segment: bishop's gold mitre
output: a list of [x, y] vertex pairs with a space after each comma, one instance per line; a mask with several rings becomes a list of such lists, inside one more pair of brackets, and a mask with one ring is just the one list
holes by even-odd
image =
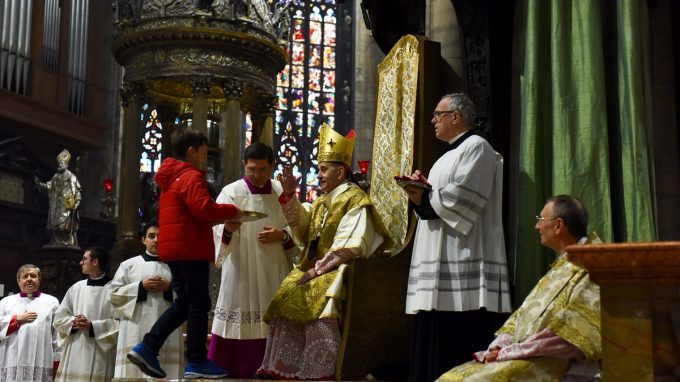
[[60, 163], [68, 164], [71, 158], [71, 156], [70, 152], [66, 149], [64, 149], [57, 157], [57, 162]]
[[333, 162], [343, 162], [351, 168], [351, 163], [354, 145], [355, 143], [355, 132], [353, 129], [344, 137], [331, 128], [324, 122], [319, 129], [319, 142], [318, 161], [319, 163], [328, 161]]

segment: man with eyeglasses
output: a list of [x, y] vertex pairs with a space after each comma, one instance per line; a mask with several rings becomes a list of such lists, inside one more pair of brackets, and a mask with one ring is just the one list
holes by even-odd
[[411, 347], [410, 376], [411, 381], [431, 381], [453, 366], [468, 360], [472, 352], [489, 343], [493, 338], [493, 332], [502, 324], [511, 308], [502, 222], [502, 200], [503, 160], [487, 141], [472, 131], [475, 117], [474, 105], [466, 94], [454, 93], [442, 97], [433, 114], [432, 122], [437, 139], [448, 142], [448, 149], [431, 168], [427, 178], [417, 169], [411, 176], [412, 180], [427, 184], [427, 188], [412, 186], [404, 188], [419, 218], [414, 244], [407, 290], [406, 313], [416, 315]]
[[590, 281], [587, 271], [565, 260], [566, 249], [569, 245], [600, 242], [594, 233], [590, 239], [586, 237], [589, 212], [577, 198], [567, 195], [560, 195], [549, 199], [538, 216], [535, 228], [539, 232], [541, 244], [551, 249], [559, 256], [547, 273], [530, 293], [521, 306], [496, 333], [497, 337], [488, 345], [487, 350], [474, 353], [474, 360], [460, 365], [441, 376], [440, 381], [551, 380], [598, 380], [596, 376], [599, 368], [597, 364], [601, 351], [599, 287]]

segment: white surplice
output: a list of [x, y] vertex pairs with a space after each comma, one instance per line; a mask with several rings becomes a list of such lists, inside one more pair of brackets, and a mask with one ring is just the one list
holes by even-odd
[[463, 141], [458, 147], [448, 151], [435, 162], [427, 178], [433, 189], [429, 194], [429, 202], [440, 219], [420, 220], [416, 231], [407, 290], [406, 314], [414, 314], [420, 311], [462, 311], [475, 310], [483, 307], [492, 312], [511, 312], [507, 266], [502, 221], [503, 159], [484, 138], [474, 135]]
[[[149, 331], [156, 321], [172, 303], [171, 299], [173, 295], [171, 290], [167, 293], [160, 292], [146, 293], [146, 299], [139, 301], [139, 285], [142, 280], [156, 275], [171, 281], [171, 273], [168, 265], [159, 261], [146, 261], [142, 255], [128, 259], [121, 263], [111, 283], [112, 292], [109, 300], [120, 317], [120, 325], [116, 353], [115, 378], [146, 378], [145, 374], [127, 359], [127, 354], [132, 348], [143, 340], [143, 336]], [[167, 378], [172, 379], [181, 378], [180, 371], [184, 371], [184, 355], [182, 334], [178, 328], [168, 337], [160, 351], [158, 358], [162, 369], [167, 373]], [[147, 253], [147, 257], [154, 258]]]
[[[65, 382], [86, 381], [106, 382], [111, 381], [114, 373], [115, 353], [119, 324], [117, 319], [114, 319], [114, 310], [109, 301], [109, 296], [111, 292], [111, 281], [103, 286], [87, 286], [87, 280], [81, 280], [73, 285], [67, 292], [55, 315], [54, 326], [57, 331], [58, 346], [63, 350], [56, 380]], [[76, 314], [82, 314], [92, 322], [92, 330], [95, 335], [91, 337], [89, 332], [78, 330], [72, 333], [72, 323]]]
[[[18, 294], [5, 297], [0, 303], [0, 381], [30, 382], [35, 381], [52, 381], [53, 363], [55, 359], [56, 343], [56, 337], [52, 327], [54, 315], [59, 305], [58, 300], [53, 296], [42, 293], [38, 298], [22, 297]], [[18, 330], [8, 333], [12, 317], [26, 311], [32, 311], [37, 313], [37, 319], [30, 323], [21, 324]]]
[[252, 194], [244, 180], [240, 179], [224, 187], [217, 199], [217, 203], [235, 204], [240, 210], [263, 212], [267, 214], [267, 218], [251, 222], [242, 223], [238, 231], [234, 233], [228, 245], [222, 241], [224, 224], [214, 226], [214, 238], [217, 258], [224, 256], [221, 274], [221, 284], [211, 332], [227, 339], [267, 339], [268, 325], [261, 320], [275, 292], [292, 268], [292, 263], [287, 257], [281, 242], [262, 244], [257, 241], [257, 235], [265, 226], [288, 230], [286, 221], [279, 206], [278, 198], [282, 191], [280, 183], [275, 180], [271, 180], [272, 190], [271, 194]]

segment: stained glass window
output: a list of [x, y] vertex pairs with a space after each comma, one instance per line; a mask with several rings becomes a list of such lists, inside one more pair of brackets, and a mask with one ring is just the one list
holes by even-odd
[[251, 115], [252, 114], [248, 113], [245, 116], [245, 147], [249, 146], [252, 142], [252, 128], [253, 124], [252, 123]]
[[143, 133], [141, 142], [142, 148], [140, 159], [140, 172], [155, 173], [158, 169], [162, 160], [162, 126], [158, 118], [158, 113], [155, 107], [148, 104], [144, 104], [140, 118], [142, 123], [144, 123]]
[[300, 176], [303, 180], [298, 192], [301, 199], [310, 201], [317, 197], [318, 182], [317, 178], [318, 168], [317, 158], [318, 148], [318, 128], [324, 121], [332, 128], [335, 122], [336, 68], [336, 18], [337, 6], [335, 0], [270, 0], [270, 5], [291, 2], [292, 16], [288, 50], [290, 61], [278, 75], [276, 92], [277, 96], [274, 130], [274, 149], [277, 155], [277, 166], [275, 173], [281, 173], [285, 165], [292, 165], [295, 176]]

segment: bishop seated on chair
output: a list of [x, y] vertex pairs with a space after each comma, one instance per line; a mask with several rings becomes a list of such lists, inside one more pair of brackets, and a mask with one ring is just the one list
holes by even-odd
[[299, 262], [283, 281], [267, 311], [264, 318], [270, 325], [263, 364], [256, 374], [260, 377], [268, 377], [292, 379], [328, 379], [334, 376], [341, 336], [339, 327], [340, 303], [344, 297], [343, 279], [348, 262], [356, 257], [368, 257], [377, 251], [384, 241], [384, 231], [368, 197], [353, 180], [349, 166], [354, 144], [354, 130], [344, 137], [324, 124], [320, 129], [319, 140], [319, 185], [324, 194], [315, 200], [314, 205], [300, 203], [294, 194], [299, 180], [288, 166], [284, 171], [282, 182], [283, 191], [279, 201], [296, 242], [305, 246]]
[[474, 360], [456, 367], [441, 376], [439, 381], [489, 381], [493, 380], [514, 381], [560, 380], [566, 375], [575, 376], [569, 380], [579, 380], [578, 375], [585, 380], [593, 380], [598, 372], [597, 362], [601, 354], [600, 310], [599, 287], [590, 281], [588, 272], [564, 259], [568, 245], [599, 242], [595, 236], [587, 238], [588, 213], [582, 203], [573, 196], [561, 195], [549, 199], [537, 218], [536, 229], [540, 233], [541, 244], [555, 251], [559, 256], [545, 276], [541, 279], [522, 304], [496, 333], [497, 337], [486, 350], [475, 353]]

